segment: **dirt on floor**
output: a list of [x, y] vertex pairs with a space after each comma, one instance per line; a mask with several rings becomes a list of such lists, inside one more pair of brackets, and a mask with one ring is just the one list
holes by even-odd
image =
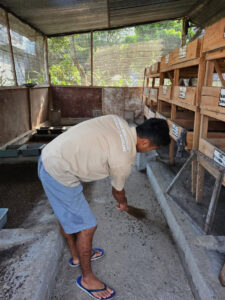
[[[125, 187], [129, 204], [146, 210], [147, 218], [142, 220], [138, 220], [124, 212], [119, 212], [115, 207], [115, 201], [112, 196], [111, 191], [111, 186], [109, 178], [84, 185], [84, 193], [90, 205], [98, 220], [98, 228], [94, 236], [93, 247], [100, 247], [105, 249], [105, 257], [93, 263], [93, 270], [98, 277], [107, 284], [115, 289], [117, 293], [115, 299], [122, 300], [126, 299], [133, 300], [192, 300], [193, 296], [184, 271], [181, 264], [177, 250], [160, 207], [156, 200], [148, 180], [145, 172], [138, 172], [134, 167]], [[52, 296], [52, 300], [86, 300], [90, 297], [79, 289], [75, 283], [77, 277], [81, 275], [81, 268], [72, 268], [67, 264], [71, 254], [70, 254], [67, 246], [64, 251], [60, 260], [59, 271], [57, 275], [55, 288]]]
[[37, 173], [37, 163], [33, 162], [22, 162], [24, 163], [6, 164], [1, 164], [0, 181], [0, 208], [8, 208], [8, 219], [6, 224], [4, 228], [16, 228], [20, 226], [24, 220], [35, 206], [40, 198], [40, 196], [43, 192], [41, 183], [38, 178]]

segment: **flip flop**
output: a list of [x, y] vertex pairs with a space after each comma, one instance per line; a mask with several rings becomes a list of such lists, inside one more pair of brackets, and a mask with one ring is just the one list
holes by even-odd
[[[103, 257], [104, 255], [104, 250], [100, 248], [93, 248], [92, 250], [91, 261], [94, 261]], [[77, 267], [80, 266], [80, 263], [76, 264], [73, 263], [73, 259], [71, 257], [69, 260], [69, 266], [73, 267]], [[97, 251], [102, 253], [100, 254], [102, 255], [100, 255], [97, 257], [93, 257], [96, 253]]]
[[82, 276], [81, 276], [77, 278], [76, 283], [77, 286], [91, 297], [98, 300], [103, 300], [112, 299], [115, 295], [116, 293], [114, 289], [113, 291], [113, 295], [112, 293], [109, 297], [105, 298], [98, 298], [93, 295], [93, 293], [97, 292], [106, 291], [107, 289], [106, 283], [105, 285], [104, 283], [104, 288], [102, 289], [87, 289], [83, 286], [81, 282]]

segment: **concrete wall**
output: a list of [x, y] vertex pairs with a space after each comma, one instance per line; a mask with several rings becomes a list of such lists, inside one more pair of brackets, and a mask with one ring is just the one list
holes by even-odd
[[61, 111], [61, 116], [64, 118], [86, 118], [95, 116], [95, 110], [102, 110], [102, 88], [76, 87], [68, 87], [58, 86], [56, 87], [52, 87], [52, 94], [53, 108], [58, 110], [59, 108]]
[[49, 93], [48, 88], [32, 88], [34, 89], [30, 89], [30, 95], [31, 113], [31, 117], [32, 129], [36, 128], [38, 125], [44, 122], [48, 119], [48, 104], [49, 106], [48, 95]]
[[111, 88], [103, 88], [103, 97], [102, 104], [103, 114], [108, 114], [113, 113], [125, 118], [128, 114], [126, 113], [132, 112], [134, 116], [138, 114], [141, 110], [142, 94], [142, 88], [123, 88], [119, 87], [113, 88], [115, 87]]
[[[59, 86], [55, 87], [51, 87], [51, 96], [54, 109], [60, 109], [63, 118], [84, 118], [95, 117], [101, 113], [106, 114], [117, 114], [126, 118], [126, 113], [131, 113], [134, 115], [141, 111], [142, 88], [133, 88], [111, 87], [102, 88], [100, 87], [66, 87]], [[0, 146], [21, 135], [28, 131], [37, 127], [48, 119], [49, 95], [49, 88], [45, 87], [37, 87], [29, 89], [24, 87], [11, 87], [9, 88], [0, 88]]]
[[95, 116], [95, 111], [102, 111], [103, 114], [116, 114], [125, 117], [127, 112], [132, 112], [136, 114], [141, 111], [142, 88], [134, 88], [112, 87], [107, 87], [103, 88], [99, 87], [72, 87], [59, 86], [55, 87], [52, 87], [52, 97], [53, 105], [54, 109], [60, 109], [63, 118], [71, 117], [69, 118], [91, 117]]
[[36, 88], [30, 89], [30, 102], [29, 99], [29, 89], [24, 87], [12, 87], [8, 88], [0, 88], [0, 146], [4, 145], [11, 140], [23, 134], [31, 129], [36, 127], [40, 124], [47, 120], [48, 104], [48, 88]]

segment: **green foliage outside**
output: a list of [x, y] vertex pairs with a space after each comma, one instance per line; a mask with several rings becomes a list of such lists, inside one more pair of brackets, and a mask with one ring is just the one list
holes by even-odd
[[[94, 85], [103, 86], [125, 86], [142, 85], [144, 67], [150, 65], [159, 59], [159, 54], [161, 57], [181, 45], [181, 37], [182, 23], [180, 19], [174, 21], [170, 21], [151, 24], [116, 30], [96, 32], [93, 33], [93, 50], [94, 66], [93, 71]], [[79, 35], [60, 37], [48, 39], [49, 60], [51, 80], [52, 84], [57, 85], [91, 85], [91, 53], [90, 44], [91, 34], [81, 34]], [[147, 53], [141, 52], [142, 46], [149, 50], [153, 44], [160, 45]], [[129, 49], [135, 49], [137, 44], [137, 49], [135, 57], [130, 57]], [[192, 28], [192, 31], [189, 30], [191, 37], [195, 32]], [[113, 59], [117, 56], [117, 60]]]
[[[181, 40], [182, 20], [176, 20], [174, 21], [168, 21], [115, 30], [94, 32], [93, 35], [93, 77], [94, 85], [99, 86], [142, 86], [143, 80], [143, 72], [145, 67], [150, 65], [159, 60], [161, 56], [165, 55], [181, 45]], [[52, 85], [81, 85], [86, 86], [91, 85], [91, 33], [52, 38], [48, 39], [49, 63], [49, 68]], [[30, 69], [25, 68], [24, 80], [28, 83], [35, 82], [38, 84], [42, 84], [46, 83], [46, 75], [42, 64]], [[8, 73], [0, 69], [0, 85], [9, 85], [13, 79], [8, 79]], [[187, 42], [195, 35], [197, 29], [193, 25], [188, 29]], [[43, 44], [36, 44], [38, 54], [43, 48]]]

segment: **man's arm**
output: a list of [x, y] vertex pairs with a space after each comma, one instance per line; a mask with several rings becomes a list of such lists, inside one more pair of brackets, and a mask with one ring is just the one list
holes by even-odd
[[117, 202], [117, 209], [121, 211], [127, 211], [128, 209], [127, 204], [127, 200], [124, 188], [122, 191], [117, 191], [113, 186], [112, 188], [112, 194], [115, 199]]

